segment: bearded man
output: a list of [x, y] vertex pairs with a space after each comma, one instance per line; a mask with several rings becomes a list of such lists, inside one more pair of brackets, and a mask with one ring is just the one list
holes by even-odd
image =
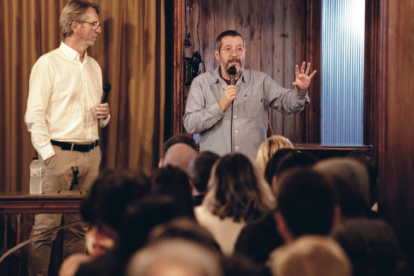
[[[272, 108], [285, 114], [289, 114], [302, 111], [305, 105], [309, 103], [309, 97], [307, 91], [312, 77], [316, 74], [316, 70], [309, 75], [310, 66], [309, 62], [305, 72], [305, 61], [300, 70], [297, 64], [295, 70], [296, 79], [292, 84], [296, 87], [292, 90], [280, 86], [266, 74], [262, 72], [244, 69], [245, 53], [245, 40], [237, 31], [229, 30], [222, 33], [217, 37], [215, 47], [215, 58], [220, 62], [220, 66], [213, 71], [201, 74], [193, 80], [187, 102], [184, 118], [184, 127], [189, 134], [200, 134], [200, 151], [208, 150], [221, 155], [229, 153], [241, 153], [247, 155], [251, 160], [255, 160], [260, 144], [267, 139], [267, 133], [270, 110]], [[230, 76], [228, 72], [230, 67], [236, 67], [235, 85], [231, 85]]]

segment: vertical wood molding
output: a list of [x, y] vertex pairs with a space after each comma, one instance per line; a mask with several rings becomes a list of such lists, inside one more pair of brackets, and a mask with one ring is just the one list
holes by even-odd
[[322, 36], [321, 32], [322, 28], [322, 5], [321, 0], [307, 0], [307, 18], [306, 41], [306, 49], [305, 60], [311, 62], [312, 70], [317, 70], [317, 73], [312, 80], [311, 85], [309, 89], [310, 103], [305, 109], [305, 143], [321, 143], [321, 66], [321, 42]]
[[172, 108], [173, 122], [173, 135], [185, 132], [183, 125], [183, 115], [185, 110], [184, 101], [183, 67], [184, 51], [184, 29], [185, 7], [185, 0], [174, 0], [174, 45], [173, 86], [173, 98], [172, 100], [173, 104]]
[[[378, 123], [375, 116], [378, 99], [378, 91], [379, 87], [378, 76], [379, 50], [379, 9], [380, 3], [376, 0], [366, 0], [365, 27], [364, 72], [364, 100], [363, 123], [363, 143], [366, 145], [378, 145]], [[374, 147], [374, 155], [377, 160], [377, 147]]]

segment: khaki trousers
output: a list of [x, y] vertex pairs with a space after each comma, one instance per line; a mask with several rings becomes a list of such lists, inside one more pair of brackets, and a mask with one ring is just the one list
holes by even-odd
[[[101, 159], [100, 147], [98, 146], [87, 153], [74, 151], [65, 151], [57, 146], [53, 146], [55, 151], [55, 157], [47, 167], [43, 176], [42, 189], [43, 192], [54, 192], [71, 190], [71, 183], [73, 178], [72, 167], [78, 167], [79, 172], [78, 177], [79, 189], [83, 194], [87, 194], [99, 173], [99, 166]], [[52, 248], [52, 244], [56, 237], [57, 231], [41, 239], [35, 240], [28, 245], [28, 271], [30, 276], [48, 275], [50, 255]], [[75, 253], [82, 253], [86, 252], [84, 236], [89, 226], [87, 222], [64, 229], [63, 259]], [[62, 214], [36, 214], [34, 224], [30, 237], [33, 238], [37, 235], [61, 225], [62, 220]], [[63, 221], [65, 225], [82, 219], [81, 214], [64, 214]]]

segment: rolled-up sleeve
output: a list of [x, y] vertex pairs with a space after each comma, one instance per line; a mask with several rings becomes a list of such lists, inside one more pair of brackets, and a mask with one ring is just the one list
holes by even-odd
[[277, 82], [272, 79], [266, 74], [264, 81], [264, 90], [265, 96], [269, 106], [274, 109], [286, 115], [302, 111], [309, 102], [308, 92], [299, 92], [295, 89], [293, 90], [284, 88], [277, 84]]
[[210, 103], [207, 99], [208, 95], [205, 93], [211, 93], [210, 89], [210, 85], [208, 81], [201, 76], [194, 79], [192, 84], [190, 90], [187, 101], [184, 118], [184, 126], [187, 132], [191, 134], [197, 134], [201, 132], [214, 126], [217, 122], [223, 118], [224, 114], [217, 101]]

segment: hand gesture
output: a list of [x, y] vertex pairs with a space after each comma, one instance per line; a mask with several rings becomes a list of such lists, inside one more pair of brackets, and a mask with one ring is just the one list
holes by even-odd
[[97, 119], [106, 119], [108, 117], [109, 113], [109, 107], [108, 103], [103, 103], [105, 104], [97, 104], [95, 108], [95, 113], [97, 117]]
[[225, 89], [223, 93], [220, 102], [219, 100], [219, 105], [223, 111], [225, 111], [237, 97], [237, 90], [236, 86], [232, 85], [228, 85], [226, 89]]
[[295, 70], [296, 79], [295, 80], [292, 84], [296, 86], [299, 91], [306, 91], [308, 88], [310, 84], [311, 80], [316, 73], [318, 71], [314, 70], [309, 76], [310, 67], [311, 65], [309, 62], [305, 72], [305, 68], [306, 62], [303, 62], [299, 73], [299, 69], [298, 65], [296, 65]]

